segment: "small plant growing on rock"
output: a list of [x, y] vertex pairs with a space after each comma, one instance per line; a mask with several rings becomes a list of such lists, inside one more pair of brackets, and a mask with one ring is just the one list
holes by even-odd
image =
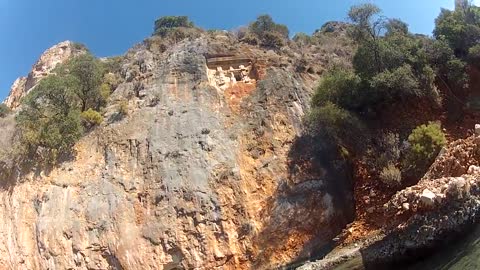
[[390, 187], [396, 187], [400, 185], [401, 183], [402, 177], [400, 169], [398, 169], [395, 165], [391, 164], [390, 164], [383, 168], [383, 169], [380, 174], [380, 180], [386, 185]]
[[8, 115], [11, 111], [6, 105], [2, 103], [1, 105], [0, 103], [0, 118], [2, 118]]
[[81, 117], [84, 123], [87, 128], [91, 128], [91, 127], [100, 125], [103, 121], [103, 116], [98, 112], [90, 108], [88, 110], [81, 113]]
[[122, 116], [127, 116], [128, 114], [128, 102], [125, 100], [123, 100], [119, 102], [118, 107], [118, 113]]

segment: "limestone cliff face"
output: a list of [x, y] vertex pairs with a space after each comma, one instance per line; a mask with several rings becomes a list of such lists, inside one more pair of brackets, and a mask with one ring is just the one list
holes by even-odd
[[9, 108], [14, 109], [19, 106], [21, 98], [27, 95], [30, 90], [37, 85], [38, 82], [43, 78], [49, 75], [57, 65], [63, 63], [75, 55], [86, 52], [85, 50], [76, 46], [72, 41], [64, 41], [50, 48], [44, 52], [33, 66], [31, 72], [25, 77], [18, 78], [12, 85], [9, 95], [4, 102]]
[[[161, 53], [151, 51], [146, 43], [137, 46], [126, 54], [122, 69], [125, 81], [113, 93], [105, 114], [105, 123], [83, 138], [76, 146], [77, 154], [75, 160], [66, 162], [48, 173], [16, 174], [14, 184], [4, 186], [0, 193], [0, 264], [6, 269], [268, 269], [310, 256], [313, 251], [329, 242], [352, 218], [353, 205], [348, 167], [320, 143], [301, 135], [301, 122], [318, 75], [296, 73], [288, 56], [239, 44], [231, 37], [220, 36], [212, 37], [203, 36], [194, 40], [185, 40]], [[209, 77], [206, 56], [226, 53], [264, 61], [255, 68], [262, 69], [255, 84], [238, 84], [222, 89], [212, 84]], [[129, 115], [121, 119], [116, 113], [118, 101], [128, 99]]]

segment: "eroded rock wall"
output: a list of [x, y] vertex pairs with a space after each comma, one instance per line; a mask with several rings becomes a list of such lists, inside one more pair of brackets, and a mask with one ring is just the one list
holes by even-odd
[[[7, 269], [268, 269], [310, 256], [313, 250], [327, 243], [352, 217], [350, 183], [347, 164], [332, 164], [328, 160], [337, 158], [326, 153], [310, 139], [301, 137], [301, 120], [307, 108], [316, 76], [296, 74], [291, 67], [283, 67], [270, 63], [263, 80], [258, 82], [254, 90], [233, 92], [214, 87], [208, 81], [205, 53], [220, 53], [209, 38], [204, 37], [194, 40], [186, 40], [160, 54], [152, 53], [142, 44], [127, 53], [122, 72], [126, 82], [120, 85], [111, 96], [104, 124], [83, 138], [76, 146], [76, 159], [62, 164], [48, 173], [38, 172], [18, 176], [16, 184], [4, 186], [0, 194], [0, 264]], [[117, 114], [117, 102], [128, 98], [129, 115], [123, 118]], [[262, 56], [264, 52], [251, 49], [248, 53]], [[277, 55], [270, 51], [265, 55]]]

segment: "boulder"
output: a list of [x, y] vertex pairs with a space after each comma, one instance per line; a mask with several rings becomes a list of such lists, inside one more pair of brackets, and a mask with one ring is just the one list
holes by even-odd
[[480, 174], [480, 168], [479, 166], [471, 165], [468, 169], [467, 174], [473, 175]]
[[480, 136], [480, 124], [476, 124], [475, 127], [475, 132], [476, 136]]
[[428, 207], [430, 207], [434, 206], [435, 202], [436, 196], [433, 192], [427, 189], [424, 189], [422, 193], [420, 198], [420, 202], [424, 205]]

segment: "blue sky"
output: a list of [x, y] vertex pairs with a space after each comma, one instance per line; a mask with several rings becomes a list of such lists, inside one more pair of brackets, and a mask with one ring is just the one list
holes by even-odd
[[[292, 33], [301, 32], [311, 33], [325, 22], [332, 20], [345, 20], [348, 9], [351, 5], [367, 2], [358, 0], [329, 1], [323, 0], [247, 0], [240, 1], [195, 0], [0, 0], [0, 101], [5, 98], [13, 81], [18, 77], [27, 74], [36, 60], [44, 50], [57, 43], [66, 40], [81, 42], [87, 45], [96, 56], [108, 56], [122, 54], [129, 48], [151, 34], [153, 23], [156, 18], [166, 15], [187, 15], [198, 25], [207, 29], [231, 29], [241, 25], [246, 25], [260, 14], [268, 13], [278, 22], [286, 24]], [[384, 0], [369, 0], [380, 6], [387, 17], [399, 18], [408, 23], [413, 32], [430, 34], [433, 29], [433, 22], [441, 7], [452, 8], [454, 0], [404, 0], [400, 1]]]

